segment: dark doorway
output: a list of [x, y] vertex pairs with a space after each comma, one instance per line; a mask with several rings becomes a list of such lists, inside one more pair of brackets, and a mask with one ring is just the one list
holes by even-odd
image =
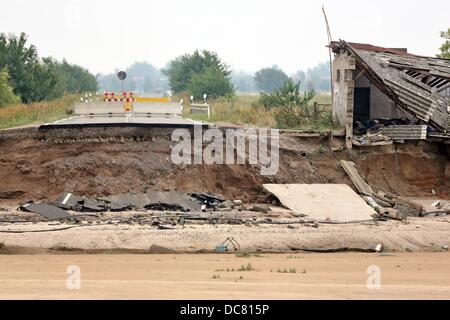
[[364, 124], [366, 122], [370, 121], [370, 88], [355, 88], [354, 105], [354, 121], [359, 121]]

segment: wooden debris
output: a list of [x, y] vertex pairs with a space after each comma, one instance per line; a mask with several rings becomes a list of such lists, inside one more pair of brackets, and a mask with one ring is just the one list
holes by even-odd
[[395, 209], [391, 208], [384, 208], [380, 211], [380, 215], [384, 217], [392, 219], [397, 220], [405, 221], [407, 219], [407, 215], [405, 212], [401, 212]]
[[340, 163], [341, 166], [350, 178], [360, 194], [370, 196], [375, 193], [374, 192], [370, 186], [362, 177], [356, 167], [354, 163], [349, 161], [341, 160]]

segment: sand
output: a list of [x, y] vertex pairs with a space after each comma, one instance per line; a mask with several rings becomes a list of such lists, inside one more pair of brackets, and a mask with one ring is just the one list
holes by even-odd
[[[265, 254], [248, 257], [239, 257], [233, 254], [217, 254], [117, 255], [0, 255], [0, 299], [233, 299], [421, 299], [450, 299], [450, 253], [412, 253], [390, 254], [348, 253], [322, 254]], [[68, 277], [67, 268], [71, 265], [80, 266], [81, 280], [79, 290], [69, 290], [66, 285]], [[367, 284], [367, 267], [377, 265], [381, 271], [380, 289], [368, 289]], [[225, 271], [232, 269], [236, 270], [250, 263], [255, 270], [251, 271]], [[280, 273], [276, 270], [295, 269], [297, 273]]]

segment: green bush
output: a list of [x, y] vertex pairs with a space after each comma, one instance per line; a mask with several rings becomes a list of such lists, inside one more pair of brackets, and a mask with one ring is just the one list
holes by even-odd
[[274, 117], [278, 127], [284, 129], [315, 128], [327, 127], [331, 126], [331, 114], [330, 110], [323, 110], [319, 108], [317, 103], [311, 103], [315, 95], [314, 90], [310, 90], [303, 93], [300, 92], [300, 82], [295, 83], [292, 79], [288, 79], [279, 89], [269, 94], [261, 93], [260, 99], [252, 106], [256, 107], [262, 107], [273, 112]]

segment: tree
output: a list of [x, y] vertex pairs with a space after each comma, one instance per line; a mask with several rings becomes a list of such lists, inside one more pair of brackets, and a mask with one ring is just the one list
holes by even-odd
[[23, 102], [32, 102], [33, 98], [36, 94], [33, 87], [33, 73], [39, 63], [39, 60], [36, 48], [32, 45], [26, 47], [27, 37], [24, 32], [18, 37], [12, 34], [7, 35], [3, 33], [0, 33], [0, 68], [7, 68], [10, 76], [11, 84], [14, 89], [14, 94], [21, 96]]
[[257, 88], [262, 91], [267, 93], [272, 92], [280, 88], [289, 78], [283, 71], [276, 66], [269, 68], [265, 68], [260, 70], [255, 74], [254, 78]]
[[9, 104], [20, 103], [21, 101], [20, 97], [14, 94], [13, 89], [9, 83], [9, 76], [8, 72], [6, 68], [0, 70], [0, 107], [4, 106]]
[[60, 63], [56, 63], [60, 73], [63, 79], [62, 80], [64, 83], [66, 93], [67, 92], [73, 93], [77, 93], [89, 91], [98, 91], [98, 85], [96, 77], [88, 71], [88, 70], [77, 65], [69, 64], [65, 59]]
[[441, 32], [441, 37], [446, 40], [445, 41], [440, 48], [441, 54], [436, 55], [440, 58], [450, 59], [450, 27], [446, 32], [444, 31]]
[[13, 34], [6, 35], [0, 32], [0, 69], [7, 68], [10, 78], [10, 83], [13, 89], [14, 94], [21, 97], [22, 102], [26, 103], [57, 98], [68, 92], [73, 93], [87, 91], [95, 91], [97, 88], [97, 80], [89, 71], [81, 67], [67, 63], [65, 60], [61, 63], [51, 58], [39, 59], [36, 48], [32, 45], [27, 46], [27, 36], [23, 33], [18, 37]]
[[[214, 85], [208, 86], [208, 89], [215, 91], [202, 92], [212, 96], [221, 96], [224, 92], [228, 93], [232, 87], [229, 77], [230, 73], [228, 66], [220, 60], [217, 54], [206, 50], [200, 51], [196, 50], [193, 54], [185, 54], [171, 61], [168, 66], [163, 72], [168, 76], [171, 89], [176, 93], [184, 91], [195, 90], [197, 93], [199, 89], [194, 89], [197, 85], [204, 84], [204, 79], [207, 78], [214, 81]], [[194, 75], [196, 75], [195, 80], [195, 86], [193, 80]]]
[[212, 67], [210, 67], [205, 69], [202, 73], [196, 73], [192, 75], [189, 85], [189, 90], [194, 97], [202, 97], [205, 92], [212, 97], [222, 97], [232, 95], [234, 91], [234, 88], [229, 79], [220, 71]]

